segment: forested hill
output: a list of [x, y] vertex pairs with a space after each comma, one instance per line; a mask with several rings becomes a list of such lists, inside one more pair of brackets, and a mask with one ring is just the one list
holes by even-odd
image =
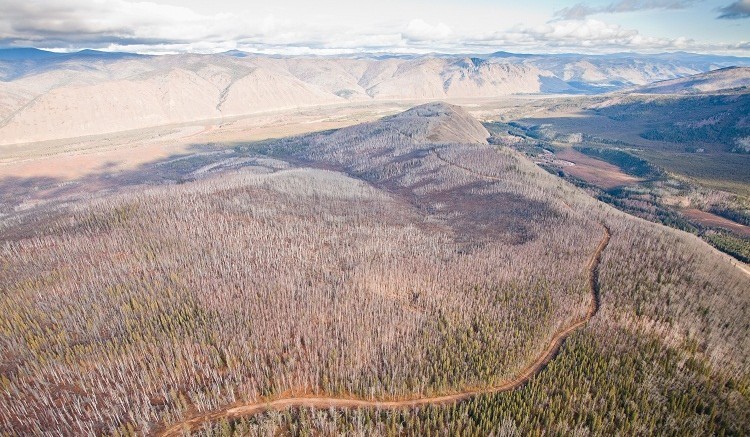
[[[693, 236], [627, 216], [597, 201], [508, 148], [487, 145], [485, 129], [458, 107], [433, 103], [375, 123], [166, 160], [153, 167], [157, 175], [179, 173], [179, 184], [144, 184], [94, 199], [67, 197], [57, 208], [31, 211], [4, 227], [0, 244], [0, 351], [12, 351], [1, 356], [0, 431], [12, 434], [152, 434], [206, 415], [220, 419], [193, 431], [203, 435], [260, 434], [468, 435], [497, 433], [670, 435], [745, 434], [750, 433], [749, 308], [748, 277], [726, 257]], [[249, 417], [221, 415], [235, 407], [294, 396], [394, 400], [432, 397], [497, 386], [525, 374], [564, 329], [580, 326], [549, 363], [516, 391], [477, 396], [456, 404], [397, 410], [302, 410], [262, 413]], [[590, 321], [593, 288], [600, 302]]]

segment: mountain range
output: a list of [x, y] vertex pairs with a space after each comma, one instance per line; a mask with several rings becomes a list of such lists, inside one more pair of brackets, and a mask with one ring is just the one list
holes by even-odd
[[675, 53], [651, 55], [624, 54], [604, 55], [537, 55], [500, 52], [473, 56], [436, 54], [415, 56], [364, 55], [331, 57], [304, 57], [266, 56], [235, 51], [210, 55], [188, 54], [155, 56], [87, 50], [73, 53], [56, 53], [35, 49], [0, 49], [0, 144], [11, 144], [98, 134], [170, 124], [238, 116], [267, 111], [326, 105], [364, 104], [368, 102], [401, 100], [419, 102], [436, 100], [487, 99], [519, 94], [590, 94], [625, 89], [658, 81], [677, 79], [726, 67], [750, 66], [750, 58]]

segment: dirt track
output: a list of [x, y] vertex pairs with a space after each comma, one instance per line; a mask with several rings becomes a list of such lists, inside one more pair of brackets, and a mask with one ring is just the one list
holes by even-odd
[[[544, 351], [515, 378], [497, 385], [438, 396], [384, 401], [337, 397], [313, 396], [291, 397], [231, 406], [223, 409], [196, 415], [157, 433], [162, 436], [177, 436], [196, 429], [204, 424], [227, 418], [231, 419], [250, 416], [270, 410], [279, 410], [297, 407], [307, 407], [323, 409], [334, 408], [357, 408], [404, 409], [427, 405], [451, 404], [482, 394], [488, 394], [513, 390], [525, 384], [530, 378], [544, 370], [547, 364], [556, 356], [565, 340], [575, 331], [586, 324], [599, 310], [599, 294], [598, 271], [601, 255], [607, 246], [611, 235], [608, 227], [602, 223], [603, 236], [587, 265], [591, 298], [588, 311], [584, 317], [556, 333]], [[436, 154], [440, 160], [486, 179], [498, 179], [494, 177], [478, 174], [467, 168], [461, 167], [446, 160]]]

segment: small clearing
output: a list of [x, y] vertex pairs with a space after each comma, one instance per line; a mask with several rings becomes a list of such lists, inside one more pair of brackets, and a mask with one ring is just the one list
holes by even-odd
[[585, 155], [571, 148], [567, 147], [555, 152], [555, 156], [560, 159], [574, 163], [576, 165], [563, 167], [565, 172], [577, 178], [604, 189], [609, 189], [622, 186], [637, 184], [641, 180], [625, 173], [616, 166], [600, 160]]
[[705, 226], [718, 227], [728, 230], [747, 237], [750, 237], [750, 227], [733, 221], [717, 215], [697, 209], [686, 209], [681, 212], [689, 218]]

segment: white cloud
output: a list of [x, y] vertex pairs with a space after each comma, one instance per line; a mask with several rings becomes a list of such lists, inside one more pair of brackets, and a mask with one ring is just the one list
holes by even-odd
[[624, 29], [618, 25], [608, 24], [598, 20], [589, 19], [584, 21], [564, 21], [546, 25], [526, 30], [527, 33], [532, 35], [538, 39], [560, 41], [606, 41], [626, 43], [638, 34], [637, 30], [628, 29]]
[[[685, 38], [668, 39], [644, 36], [634, 29], [628, 29], [621, 26], [594, 19], [572, 20], [554, 21], [543, 25], [527, 27], [523, 26], [518, 26], [506, 32], [499, 32], [479, 38], [474, 43], [479, 44], [511, 46], [521, 49], [544, 46], [553, 51], [609, 52], [622, 50], [635, 51], [670, 50], [680, 50], [688, 48], [695, 44], [693, 40]], [[712, 48], [718, 49], [719, 45]]]
[[201, 15], [188, 8], [146, 1], [134, 2], [119, 0], [98, 1], [94, 0], [42, 0], [38, 1], [16, 0], [2, 0], [2, 15], [0, 19], [0, 40], [26, 42], [43, 41], [74, 44], [145, 43], [164, 43], [226, 40], [241, 37], [246, 33], [255, 34], [268, 29], [268, 23], [260, 19], [251, 20], [246, 17], [239, 17], [228, 14]]
[[[237, 49], [267, 53], [306, 54], [332, 54], [366, 52], [424, 53], [437, 51], [457, 53], [479, 53], [500, 50], [538, 52], [578, 51], [592, 53], [617, 51], [682, 50], [728, 52], [739, 54], [750, 54], [747, 40], [724, 44], [704, 44], [685, 38], [658, 38], [641, 34], [638, 30], [590, 18], [553, 21], [536, 25], [519, 25], [501, 30], [462, 29], [458, 31], [439, 19], [389, 20], [362, 25], [343, 20], [301, 18], [283, 14], [245, 12], [208, 14], [197, 12], [187, 7], [161, 4], [154, 1], [131, 2], [124, 0], [0, 0], [0, 46], [30, 46], [58, 49], [92, 48], [149, 53], [195, 52], [206, 53]], [[669, 5], [668, 0], [649, 0], [648, 5]], [[609, 6], [623, 8], [628, 0], [622, 0]], [[632, 0], [635, 4], [645, 5], [647, 0]]]
[[442, 22], [435, 25], [430, 24], [421, 19], [413, 19], [408, 24], [403, 34], [405, 38], [411, 41], [437, 41], [444, 40], [451, 37], [454, 34], [451, 28]]

